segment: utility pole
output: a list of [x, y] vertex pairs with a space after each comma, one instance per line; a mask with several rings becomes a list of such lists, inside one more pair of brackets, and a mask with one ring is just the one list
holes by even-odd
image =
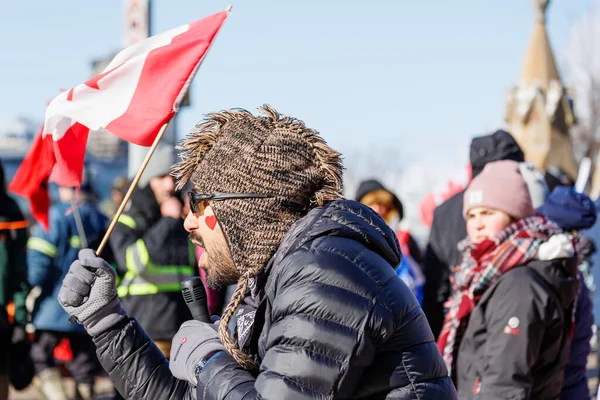
[[[125, 10], [125, 22], [123, 40], [123, 48], [128, 47], [152, 35], [151, 14], [151, 9], [152, 0], [124, 0]], [[129, 143], [128, 146], [128, 177], [131, 179], [135, 176], [148, 152], [148, 148]], [[165, 133], [157, 149], [167, 147], [171, 149], [172, 162], [175, 162], [175, 148], [176, 136], [177, 114], [171, 120]], [[166, 152], [160, 154], [166, 154]]]

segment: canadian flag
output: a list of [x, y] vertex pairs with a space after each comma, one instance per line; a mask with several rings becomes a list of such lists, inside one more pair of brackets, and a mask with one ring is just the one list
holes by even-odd
[[197, 70], [229, 12], [224, 11], [194, 22], [153, 36], [123, 50], [114, 58], [101, 74], [86, 82], [61, 93], [51, 101], [46, 110], [43, 134], [52, 136], [57, 165], [52, 180], [61, 185], [76, 186], [81, 183], [84, 156], [89, 131], [107, 131], [129, 142], [144, 146], [151, 146], [161, 128], [173, 117]]
[[228, 15], [227, 10], [200, 20], [151, 37], [120, 52], [99, 76], [63, 92], [51, 101], [46, 110], [45, 121], [30, 150], [17, 171], [8, 189], [12, 192], [29, 199], [33, 217], [48, 231], [50, 200], [48, 190], [48, 180], [63, 186], [77, 186], [81, 184], [87, 140], [90, 130], [106, 130], [130, 142], [145, 146], [152, 144], [161, 128], [175, 113], [195, 73]]

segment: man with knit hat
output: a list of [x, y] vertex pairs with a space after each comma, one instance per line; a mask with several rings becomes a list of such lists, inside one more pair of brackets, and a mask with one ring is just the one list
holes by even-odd
[[119, 218], [115, 229], [110, 238], [110, 245], [117, 263], [117, 270], [122, 278], [118, 288], [119, 297], [131, 316], [137, 318], [165, 356], [169, 358], [171, 341], [181, 324], [192, 317], [180, 293], [180, 282], [195, 275], [195, 254], [188, 244], [187, 235], [182, 226], [182, 202], [175, 192], [175, 180], [169, 175], [173, 159], [172, 150], [166, 146], [159, 146], [147, 166], [133, 194], [128, 208]]
[[[460, 263], [460, 253], [457, 248], [457, 244], [466, 237], [465, 222], [462, 212], [464, 191], [461, 191], [447, 200], [435, 209], [429, 240], [422, 264], [425, 281], [423, 292], [423, 308], [435, 337], [439, 335], [444, 318], [444, 304], [451, 294], [450, 277], [452, 268]], [[524, 162], [524, 154], [514, 138], [507, 132], [503, 130], [498, 130], [492, 134], [473, 138], [470, 147], [470, 160], [473, 179], [479, 174], [488, 163], [500, 160], [513, 160], [519, 162]]]
[[459, 244], [463, 259], [453, 274], [453, 294], [447, 304], [449, 308], [437, 343], [462, 399], [557, 399], [561, 393], [565, 368], [569, 355], [568, 343], [572, 326], [573, 306], [578, 290], [576, 253], [548, 257], [548, 247], [562, 231], [559, 226], [542, 215], [536, 215], [530, 197], [528, 187], [522, 176], [517, 162], [507, 160], [489, 163], [471, 183], [464, 195], [463, 209], [468, 237]]
[[192, 242], [205, 248], [200, 265], [207, 273], [208, 285], [220, 287], [237, 282], [237, 288], [221, 320], [215, 324], [193, 321], [185, 322], [173, 340], [172, 359], [167, 363], [136, 320], [129, 318], [115, 296], [113, 272], [90, 250], [83, 251], [64, 282], [61, 303], [93, 335], [101, 362], [124, 397], [168, 399], [295, 399], [334, 398], [456, 399], [456, 394], [425, 318], [414, 297], [393, 270], [402, 257], [393, 231], [369, 207], [342, 198], [342, 170], [340, 154], [329, 147], [315, 130], [309, 129], [300, 120], [283, 116], [269, 106], [262, 107], [263, 117], [239, 109], [213, 113], [194, 129], [182, 145], [182, 159], [173, 170], [180, 187], [191, 179], [194, 189], [190, 194], [191, 210], [184, 221]]

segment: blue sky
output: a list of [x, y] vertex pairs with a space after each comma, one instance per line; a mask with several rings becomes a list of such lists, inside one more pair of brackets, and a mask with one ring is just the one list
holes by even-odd
[[[465, 157], [470, 138], [501, 126], [506, 91], [516, 83], [533, 22], [531, 0], [483, 1], [479, 0], [311, 1], [245, 1], [154, 0], [152, 17], [154, 34], [222, 10], [229, 4], [233, 5], [232, 12], [192, 85], [192, 107], [180, 112], [179, 129], [184, 134], [207, 112], [233, 107], [242, 107], [253, 111], [261, 104], [268, 103], [319, 130], [332, 146], [347, 153], [370, 148], [390, 150], [409, 163], [424, 157]], [[0, 89], [0, 117], [29, 116], [42, 119], [46, 102], [55, 96], [59, 88], [68, 88], [89, 78], [91, 60], [120, 49], [123, 27], [123, 1], [33, 1], [21, 0], [2, 4], [0, 30]], [[590, 2], [583, 0], [557, 0], [550, 3], [548, 23], [551, 40], [558, 58], [566, 45], [572, 25]]]

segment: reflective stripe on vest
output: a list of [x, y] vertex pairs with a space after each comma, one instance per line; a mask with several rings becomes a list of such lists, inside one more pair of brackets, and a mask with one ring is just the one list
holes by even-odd
[[134, 219], [130, 216], [123, 214], [121, 214], [118, 219], [118, 223], [119, 222], [123, 224], [132, 229], [135, 229], [137, 225]]
[[135, 275], [142, 274], [147, 268], [150, 262], [149, 254], [143, 239], [139, 239], [134, 243], [126, 248], [126, 266], [127, 270]]
[[27, 248], [38, 251], [52, 258], [54, 258], [58, 255], [58, 251], [56, 247], [51, 243], [43, 239], [36, 237], [29, 237], [27, 244]]
[[195, 275], [194, 268], [188, 265], [172, 265], [158, 266], [153, 264], [150, 259], [149, 254], [143, 239], [138, 239], [135, 243], [129, 246], [126, 251], [126, 262], [127, 272], [118, 288], [118, 295], [121, 297], [128, 295], [144, 295], [155, 294], [161, 292], [176, 292], [180, 290], [180, 283], [184, 280]]
[[0, 230], [12, 230], [28, 228], [29, 224], [27, 220], [23, 220], [19, 221], [0, 222]]
[[179, 292], [181, 289], [180, 282], [186, 279], [188, 277], [183, 277], [177, 276], [173, 282], [173, 275], [165, 276], [159, 276], [153, 277], [152, 282], [148, 282], [147, 278], [143, 279], [140, 277], [134, 277], [131, 281], [131, 283], [125, 284], [127, 277], [124, 278], [124, 283], [118, 287], [118, 296], [123, 297], [129, 295], [133, 296], [140, 295], [147, 295], [165, 292]]
[[70, 247], [75, 248], [81, 248], [81, 240], [79, 236], [75, 235], [70, 237], [69, 242]]

